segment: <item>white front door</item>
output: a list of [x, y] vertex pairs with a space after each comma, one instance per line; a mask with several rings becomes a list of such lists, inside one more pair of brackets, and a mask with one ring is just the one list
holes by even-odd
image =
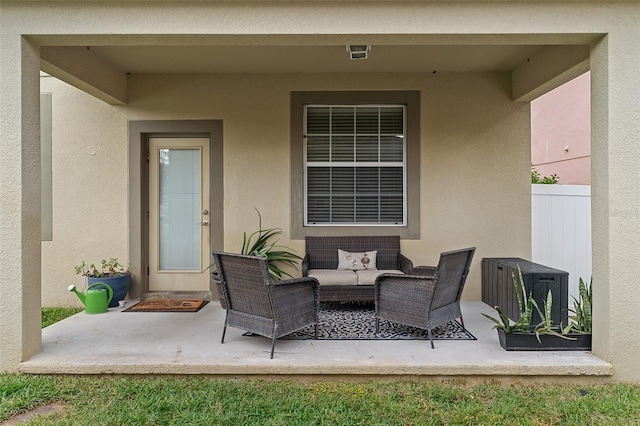
[[149, 291], [209, 291], [210, 230], [209, 161], [209, 138], [149, 138]]

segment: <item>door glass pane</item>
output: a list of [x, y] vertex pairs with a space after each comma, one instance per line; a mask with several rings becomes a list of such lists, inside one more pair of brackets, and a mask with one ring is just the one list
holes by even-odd
[[201, 161], [199, 149], [160, 149], [159, 158], [159, 270], [200, 270], [200, 237], [201, 233], [200, 216], [201, 207], [200, 202]]

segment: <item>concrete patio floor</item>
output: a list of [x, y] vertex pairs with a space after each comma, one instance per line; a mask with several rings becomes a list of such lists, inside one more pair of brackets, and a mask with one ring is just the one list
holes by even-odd
[[[224, 344], [219, 344], [225, 312], [215, 300], [196, 313], [121, 312], [122, 308], [111, 308], [107, 314], [88, 315], [83, 312], [42, 330], [42, 352], [20, 364], [19, 369], [22, 373], [41, 374], [184, 374], [232, 377], [326, 380], [361, 379], [422, 379], [463, 378], [472, 379], [570, 381], [605, 382], [612, 373], [612, 365], [587, 352], [507, 352], [500, 347], [496, 331], [491, 328], [492, 324], [480, 313], [492, 313], [492, 308], [481, 302], [462, 302], [465, 324], [478, 341], [435, 341], [435, 349], [431, 349], [428, 341], [418, 340], [371, 341], [277, 340], [274, 359], [269, 359], [270, 339], [242, 336], [243, 330], [228, 328]], [[128, 301], [128, 307], [136, 301]]]

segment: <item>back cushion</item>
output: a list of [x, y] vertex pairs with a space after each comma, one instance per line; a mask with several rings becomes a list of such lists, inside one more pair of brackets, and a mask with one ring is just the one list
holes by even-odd
[[367, 251], [368, 252], [354, 253], [338, 249], [338, 269], [349, 270], [376, 270], [376, 264], [377, 250]]
[[377, 250], [376, 265], [377, 269], [398, 269], [398, 254], [400, 251], [400, 236], [361, 236], [317, 237], [307, 236], [305, 239], [305, 252], [309, 254], [310, 269], [337, 269], [338, 265], [338, 249], [353, 252], [365, 252]]

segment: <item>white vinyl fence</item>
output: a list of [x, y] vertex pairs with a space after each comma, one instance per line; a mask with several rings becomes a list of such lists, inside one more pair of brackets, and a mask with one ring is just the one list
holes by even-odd
[[591, 205], [590, 186], [576, 185], [544, 185], [532, 184], [532, 262], [559, 269], [569, 273], [569, 307], [573, 306], [573, 296], [578, 298], [578, 284], [581, 277], [588, 285], [592, 272], [591, 213]]

